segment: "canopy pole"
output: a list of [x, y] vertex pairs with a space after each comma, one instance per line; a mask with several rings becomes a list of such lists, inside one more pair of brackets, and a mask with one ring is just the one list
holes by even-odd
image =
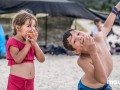
[[77, 28], [76, 23], [77, 25], [77, 19], [75, 17], [75, 31]]
[[46, 14], [45, 23], [45, 47], [47, 47], [47, 29], [49, 28], [47, 28], [48, 16]]

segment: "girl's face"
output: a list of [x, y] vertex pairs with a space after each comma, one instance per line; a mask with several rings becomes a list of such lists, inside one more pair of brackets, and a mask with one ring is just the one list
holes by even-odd
[[36, 21], [33, 19], [30, 20], [29, 18], [28, 20], [26, 20], [25, 24], [21, 26], [21, 33], [22, 37], [26, 38], [28, 32], [33, 31], [33, 32], [36, 31]]

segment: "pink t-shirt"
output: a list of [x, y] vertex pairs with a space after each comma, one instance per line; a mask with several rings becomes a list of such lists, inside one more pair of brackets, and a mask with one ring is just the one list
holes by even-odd
[[[14, 38], [10, 38], [7, 42], [6, 46], [7, 54], [8, 66], [10, 66], [16, 64], [17, 64], [13, 58], [10, 53], [10, 46], [12, 46], [18, 48], [20, 50], [22, 50], [24, 48], [25, 44], [19, 41]], [[35, 53], [34, 48], [35, 47], [31, 46], [29, 51], [28, 52], [28, 53], [22, 62], [22, 63], [27, 62], [32, 62], [33, 63]]]

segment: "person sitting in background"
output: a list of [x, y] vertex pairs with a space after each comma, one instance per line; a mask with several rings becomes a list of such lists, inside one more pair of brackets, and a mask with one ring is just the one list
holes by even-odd
[[102, 23], [101, 19], [97, 18], [94, 20], [94, 24], [91, 28], [91, 35], [93, 36], [97, 34], [97, 33], [101, 31]]
[[[98, 18], [97, 17], [94, 21], [94, 25], [91, 29], [91, 35], [94, 36], [98, 34], [100, 31], [101, 33], [102, 28], [101, 30], [102, 24], [102, 20]], [[106, 37], [105, 41], [106, 45], [107, 46], [109, 51], [111, 51], [111, 49], [108, 41]], [[109, 33], [108, 32], [108, 34], [109, 34]]]
[[109, 42], [110, 47], [110, 49], [111, 47], [110, 52], [112, 55], [115, 54], [116, 50], [115, 45], [114, 47], [112, 42]]
[[117, 43], [116, 41], [115, 46], [115, 52], [118, 54], [120, 54], [120, 43]]

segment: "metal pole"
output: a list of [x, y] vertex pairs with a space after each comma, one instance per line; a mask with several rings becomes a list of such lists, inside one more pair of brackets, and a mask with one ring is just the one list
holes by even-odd
[[75, 31], [77, 28], [76, 23], [77, 25], [77, 19], [75, 17]]
[[46, 19], [45, 24], [45, 45], [47, 48], [47, 29], [49, 28], [47, 28], [48, 16], [46, 15], [45, 21]]

